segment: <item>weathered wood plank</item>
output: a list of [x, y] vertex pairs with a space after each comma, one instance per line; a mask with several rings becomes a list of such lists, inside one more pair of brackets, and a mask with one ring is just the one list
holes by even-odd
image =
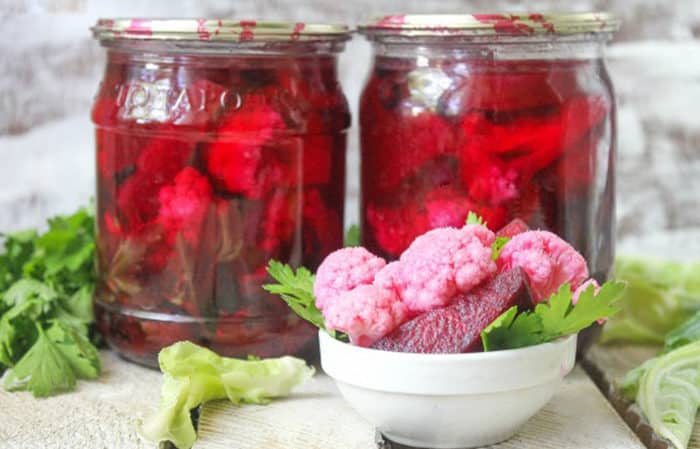
[[[320, 374], [291, 398], [264, 406], [235, 407], [225, 402], [216, 402], [204, 407], [200, 420], [200, 437], [194, 449], [329, 449], [374, 449], [374, 429], [345, 404], [329, 378]], [[623, 449], [638, 449], [644, 447], [615, 412], [582, 369], [576, 368], [550, 403], [537, 415], [512, 439], [493, 447], [499, 449]]]

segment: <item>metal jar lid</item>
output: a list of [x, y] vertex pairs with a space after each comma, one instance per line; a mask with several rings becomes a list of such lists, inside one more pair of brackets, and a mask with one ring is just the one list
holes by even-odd
[[153, 19], [131, 18], [116, 18], [114, 19], [100, 19], [91, 29], [95, 38], [101, 41], [116, 40], [158, 40], [203, 41], [254, 42], [328, 41], [343, 41], [351, 38], [348, 26], [332, 24], [311, 24], [287, 22], [272, 22], [196, 19]]
[[456, 15], [450, 14], [431, 15], [427, 14], [405, 15], [392, 15], [375, 18], [358, 27], [361, 33], [369, 35], [432, 36], [477, 36], [500, 35], [520, 35], [524, 36], [553, 34], [554, 35], [565, 35], [595, 33], [610, 33], [619, 29], [620, 21], [610, 13], [596, 12], [592, 13], [533, 13], [463, 14]]

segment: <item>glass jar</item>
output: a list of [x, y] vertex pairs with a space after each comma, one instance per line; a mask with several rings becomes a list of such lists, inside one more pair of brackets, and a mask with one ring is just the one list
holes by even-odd
[[289, 354], [314, 357], [315, 329], [292, 313], [280, 299], [266, 293], [261, 286], [267, 282], [266, 266], [270, 258], [314, 269], [328, 253], [342, 246], [346, 130], [350, 123], [349, 109], [337, 79], [337, 57], [349, 35], [345, 26], [197, 20], [118, 20], [100, 20], [92, 31], [107, 50], [106, 70], [91, 113], [96, 127], [98, 241], [100, 279], [95, 304], [97, 325], [111, 346], [130, 360], [155, 366], [160, 348], [184, 339], [210, 347], [222, 355], [267, 357]]
[[596, 278], [605, 279], [611, 266], [613, 252], [615, 105], [612, 87], [603, 59], [603, 47], [618, 23], [606, 14], [531, 15], [388, 16], [360, 28], [373, 44], [374, 64], [360, 103], [362, 186], [361, 212], [363, 245], [389, 259], [397, 258], [415, 237], [434, 227], [463, 225], [470, 210], [478, 213], [495, 231], [516, 217], [525, 220], [531, 227], [551, 230], [566, 239], [585, 255]]

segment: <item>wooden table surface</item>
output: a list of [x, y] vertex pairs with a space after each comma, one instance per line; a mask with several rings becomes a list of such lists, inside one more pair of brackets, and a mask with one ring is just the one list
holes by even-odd
[[[78, 448], [133, 449], [156, 447], [141, 439], [136, 431], [139, 421], [157, 406], [161, 378], [158, 372], [127, 363], [107, 350], [102, 355], [105, 374], [96, 382], [81, 382], [75, 392], [39, 400], [26, 393], [8, 393], [0, 390], [0, 449], [74, 449]], [[376, 449], [375, 430], [343, 402], [331, 380], [321, 373], [286, 399], [275, 401], [268, 405], [236, 407], [224, 401], [210, 403], [203, 408], [200, 420], [200, 435], [194, 449], [327, 449]], [[583, 369], [578, 366], [566, 379], [563, 386], [546, 407], [525, 425], [514, 438], [493, 447], [500, 449], [568, 449], [635, 449], [644, 447], [640, 440], [623, 421]], [[604, 352], [597, 348], [593, 350], [599, 359]]]

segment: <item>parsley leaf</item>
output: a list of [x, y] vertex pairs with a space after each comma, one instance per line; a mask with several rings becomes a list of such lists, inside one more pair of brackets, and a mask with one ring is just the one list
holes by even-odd
[[5, 252], [0, 255], [0, 373], [6, 368], [4, 387], [12, 390], [27, 389], [38, 397], [72, 389], [77, 379], [89, 379], [98, 376], [100, 368], [97, 349], [89, 339], [92, 321], [92, 299], [96, 278], [94, 256], [95, 249], [94, 218], [91, 210], [84, 208], [72, 215], [55, 217], [49, 220], [49, 229], [41, 235], [33, 230], [5, 235]]
[[307, 269], [303, 267], [298, 268], [295, 273], [290, 266], [275, 260], [270, 260], [267, 270], [271, 277], [279, 283], [275, 284], [269, 284], [263, 285], [263, 289], [271, 293], [279, 295], [296, 314], [320, 329], [325, 330], [334, 338], [347, 339], [346, 335], [332, 330], [326, 329], [323, 316], [320, 310], [315, 306], [315, 297], [313, 291], [313, 287], [315, 276]]
[[517, 308], [512, 308], [506, 311], [487, 327], [481, 334], [483, 346], [486, 351], [524, 347], [546, 342], [568, 335], [576, 333], [600, 319], [606, 318], [618, 312], [619, 308], [616, 303], [621, 298], [625, 288], [625, 284], [620, 282], [608, 282], [603, 285], [598, 293], [594, 295], [594, 289], [592, 285], [580, 295], [577, 304], [572, 304], [573, 294], [569, 284], [565, 284], [545, 302], [538, 304], [533, 311], [527, 311], [517, 314]]
[[[492, 260], [497, 260], [504, 246], [510, 241], [511, 237], [501, 236], [503, 237], [497, 237], [492, 245]], [[467, 215], [466, 225], [480, 225], [486, 227], [488, 223], [480, 216], [475, 213], [471, 211]]]
[[518, 313], [518, 306], [513, 306], [502, 314], [487, 327], [482, 333], [482, 340], [484, 351], [503, 349], [509, 348], [511, 349], [535, 345], [543, 342], [543, 330], [542, 319], [536, 314]]
[[484, 226], [488, 225], [487, 224], [483, 219], [482, 217], [471, 211], [468, 214], [466, 222], [467, 225], [474, 224]]
[[344, 247], [355, 247], [360, 245], [360, 230], [358, 225], [354, 224], [348, 229], [345, 235], [344, 242]]
[[[4, 247], [5, 251], [0, 256], [0, 292], [8, 289], [15, 281], [21, 277], [24, 265], [31, 256], [34, 246], [34, 241], [37, 236], [36, 230], [28, 230], [6, 235], [0, 234], [0, 237], [5, 237]], [[0, 306], [0, 314], [4, 310]]]
[[545, 333], [552, 336], [551, 340], [566, 335], [573, 334], [587, 327], [596, 321], [613, 315], [620, 310], [615, 304], [621, 297], [625, 287], [624, 283], [616, 282], [607, 282], [601, 288], [596, 295], [592, 285], [581, 293], [576, 304], [572, 305], [573, 294], [569, 285], [565, 284], [549, 299], [548, 303], [541, 303], [536, 306], [535, 313], [541, 317]]
[[315, 277], [310, 271], [303, 267], [298, 268], [295, 273], [290, 266], [275, 260], [270, 260], [267, 271], [272, 278], [278, 282], [277, 284], [269, 284], [263, 285], [263, 289], [271, 293], [279, 295], [296, 314], [318, 327], [325, 330], [323, 318], [321, 312], [315, 305], [315, 297], [313, 291], [313, 286]]
[[92, 379], [97, 377], [100, 369], [99, 358], [97, 351], [85, 338], [77, 333], [70, 327], [55, 321], [46, 332], [37, 324], [38, 338], [34, 344], [4, 378], [3, 387], [9, 391], [22, 390], [29, 390], [37, 397], [43, 397], [57, 392], [73, 390], [77, 379]]
[[492, 245], [492, 260], [497, 260], [503, 248], [511, 239], [511, 237], [501, 236], [502, 237], [497, 237]]

